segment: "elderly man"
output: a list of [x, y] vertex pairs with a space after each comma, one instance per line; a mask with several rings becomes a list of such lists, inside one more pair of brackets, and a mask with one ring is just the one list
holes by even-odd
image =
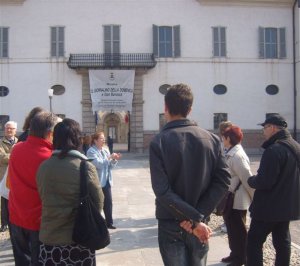
[[[4, 133], [4, 137], [0, 140], [0, 180], [2, 179], [7, 168], [10, 156], [11, 151], [14, 145], [18, 140], [15, 136], [16, 134], [17, 127], [17, 123], [13, 121], [9, 121], [5, 124], [4, 129], [5, 129]], [[8, 228], [9, 219], [8, 210], [8, 199], [1, 197], [1, 223], [0, 232], [5, 232]]]
[[250, 207], [251, 218], [252, 218], [248, 235], [247, 254], [247, 266], [263, 266], [263, 245], [268, 235], [272, 233], [273, 244], [276, 251], [276, 255], [275, 266], [290, 265], [291, 240], [289, 228], [289, 224], [291, 220], [300, 220], [300, 144], [294, 140], [287, 129], [287, 123], [283, 117], [279, 115], [274, 115], [267, 118], [264, 122], [258, 125], [263, 126], [263, 132], [266, 140], [262, 146], [265, 150], [262, 156], [257, 175], [250, 177], [248, 180], [250, 187], [256, 189], [252, 203]]
[[53, 131], [54, 127], [59, 120], [59, 118], [51, 113], [47, 112], [40, 112], [33, 117], [30, 123], [30, 128], [29, 135], [26, 141], [17, 143], [12, 151], [9, 163], [10, 191], [9, 196], [10, 227], [11, 239], [16, 266], [32, 266], [39, 265], [38, 259], [40, 246], [39, 233], [41, 218], [41, 200], [37, 191], [36, 176], [37, 170], [41, 163], [52, 155], [52, 147]]

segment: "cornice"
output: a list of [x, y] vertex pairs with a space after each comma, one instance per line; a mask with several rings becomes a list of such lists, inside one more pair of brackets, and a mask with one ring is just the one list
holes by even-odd
[[257, 5], [266, 6], [288, 6], [286, 7], [292, 6], [295, 0], [196, 0], [199, 2], [206, 5], [219, 5], [217, 4], [223, 5], [227, 4], [228, 5], [254, 5], [259, 6]]
[[0, 0], [0, 6], [1, 4], [6, 5], [21, 5], [27, 0]]

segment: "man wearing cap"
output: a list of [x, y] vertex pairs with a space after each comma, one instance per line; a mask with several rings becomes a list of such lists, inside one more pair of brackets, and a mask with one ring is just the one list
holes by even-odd
[[247, 266], [263, 266], [263, 245], [268, 235], [272, 233], [273, 244], [276, 252], [275, 266], [287, 266], [290, 264], [291, 240], [289, 228], [289, 224], [291, 220], [300, 220], [300, 144], [294, 140], [287, 129], [287, 123], [282, 116], [277, 114], [267, 118], [264, 123], [258, 124], [263, 126], [263, 133], [266, 139], [262, 146], [265, 150], [262, 156], [259, 168], [256, 175], [249, 178], [248, 182], [251, 188], [256, 189], [253, 200], [249, 210], [252, 218], [248, 235], [247, 252]]

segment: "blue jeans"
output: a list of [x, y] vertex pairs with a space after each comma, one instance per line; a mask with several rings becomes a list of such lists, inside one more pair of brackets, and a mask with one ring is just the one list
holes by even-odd
[[263, 266], [263, 245], [266, 240], [267, 236], [272, 233], [273, 246], [274, 246], [276, 253], [275, 266], [287, 266], [290, 264], [291, 244], [291, 240], [289, 228], [289, 222], [268, 222], [258, 221], [252, 218], [251, 222], [250, 227], [248, 234], [247, 251], [247, 266]]
[[17, 226], [13, 224], [10, 224], [10, 231], [14, 257], [15, 261], [15, 266], [36, 266], [40, 265], [38, 260], [39, 258], [40, 247], [41, 243], [39, 240], [39, 231], [34, 231], [30, 230]]
[[160, 219], [162, 220], [158, 220], [158, 235], [159, 247], [162, 258], [165, 266], [204, 266], [206, 265], [208, 249], [209, 249], [208, 244], [204, 244], [199, 241], [198, 238], [193, 235], [188, 233], [180, 227], [179, 222], [174, 220], [164, 220]]

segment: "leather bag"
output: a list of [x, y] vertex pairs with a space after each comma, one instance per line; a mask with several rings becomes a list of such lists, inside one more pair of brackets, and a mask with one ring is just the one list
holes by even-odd
[[241, 184], [241, 181], [235, 189], [234, 192], [226, 191], [225, 195], [224, 196], [219, 203], [216, 208], [214, 213], [218, 216], [228, 216], [231, 211], [233, 207], [235, 192], [237, 191]]
[[99, 211], [94, 204], [88, 192], [88, 181], [86, 165], [86, 161], [82, 160], [80, 166], [80, 203], [78, 207], [78, 211], [76, 216], [74, 225], [72, 238], [74, 242], [90, 249], [93, 250], [103, 249], [110, 244], [110, 237], [105, 220]]

